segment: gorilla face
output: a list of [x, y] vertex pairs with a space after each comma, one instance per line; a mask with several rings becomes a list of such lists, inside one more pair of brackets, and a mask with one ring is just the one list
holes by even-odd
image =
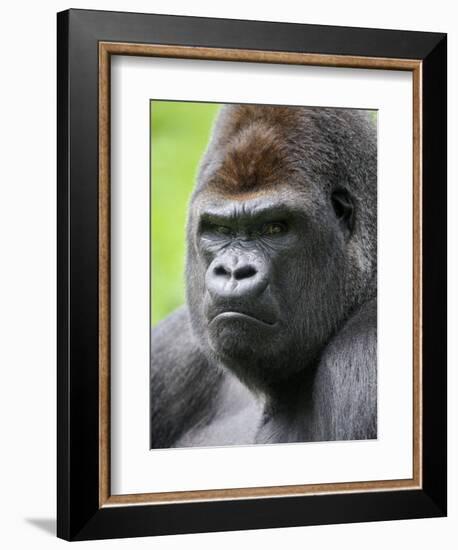
[[[262, 370], [263, 376], [281, 378], [302, 367], [304, 359], [312, 359], [333, 329], [332, 320], [339, 316], [341, 305], [339, 280], [345, 267], [343, 251], [345, 240], [337, 215], [328, 216], [328, 210], [333, 208], [332, 203], [295, 195], [287, 187], [249, 197], [204, 196], [195, 198], [193, 205], [195, 234], [193, 244], [199, 270], [193, 279], [191, 315], [195, 318], [201, 338], [215, 358], [246, 378], [250, 369]], [[330, 220], [324, 227], [322, 218]]]
[[200, 254], [206, 266], [205, 281], [205, 293], [203, 305], [210, 346], [216, 353], [224, 356], [242, 358], [246, 356], [264, 354], [266, 342], [275, 343], [284, 330], [286, 321], [284, 313], [293, 302], [292, 289], [293, 284], [291, 259], [300, 254], [301, 229], [300, 214], [278, 197], [271, 196], [268, 202], [260, 198], [243, 201], [221, 199], [219, 204], [205, 210], [200, 217], [198, 237]]
[[354, 198], [343, 178], [332, 178], [325, 156], [320, 150], [321, 166], [314, 165], [312, 152], [308, 156], [287, 140], [291, 136], [310, 151], [323, 146], [315, 129], [312, 138], [302, 128], [301, 109], [276, 120], [276, 108], [239, 108], [244, 116], [233, 105], [221, 116], [202, 166], [197, 187], [192, 198], [188, 223], [187, 297], [192, 326], [203, 350], [211, 360], [230, 368], [247, 384], [257, 388], [279, 382], [315, 362], [322, 348], [341, 321], [348, 306], [347, 281], [352, 272], [351, 241], [356, 222]]

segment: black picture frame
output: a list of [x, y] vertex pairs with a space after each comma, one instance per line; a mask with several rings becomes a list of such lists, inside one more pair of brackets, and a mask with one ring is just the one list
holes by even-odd
[[[445, 516], [447, 496], [446, 473], [446, 177], [446, 84], [446, 34], [372, 29], [79, 10], [68, 10], [57, 15], [58, 87], [57, 166], [58, 214], [58, 364], [57, 535], [65, 540], [79, 540], [326, 524]], [[105, 507], [99, 503], [100, 469], [99, 440], [99, 212], [98, 208], [99, 148], [98, 134], [99, 66], [99, 46], [100, 41], [301, 53], [393, 59], [413, 59], [421, 62], [422, 120], [421, 145], [422, 196], [421, 255], [422, 280], [421, 293], [422, 320], [421, 397], [422, 416], [421, 433], [421, 489], [228, 500], [117, 506]]]

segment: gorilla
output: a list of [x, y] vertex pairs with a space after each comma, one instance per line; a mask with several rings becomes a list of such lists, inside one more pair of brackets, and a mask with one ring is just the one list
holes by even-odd
[[373, 113], [364, 110], [247, 105], [227, 105], [220, 109], [190, 202], [187, 226], [186, 303], [153, 329], [151, 339], [150, 436], [151, 448], [187, 447], [368, 439], [377, 438], [377, 137]]

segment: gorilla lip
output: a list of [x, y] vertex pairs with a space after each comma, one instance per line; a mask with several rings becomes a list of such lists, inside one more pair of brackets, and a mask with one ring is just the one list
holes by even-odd
[[219, 313], [212, 318], [210, 322], [211, 323], [218, 319], [239, 320], [237, 319], [253, 321], [262, 325], [270, 327], [274, 326], [277, 322], [270, 322], [259, 318], [247, 313], [236, 311], [229, 310], [225, 311]]

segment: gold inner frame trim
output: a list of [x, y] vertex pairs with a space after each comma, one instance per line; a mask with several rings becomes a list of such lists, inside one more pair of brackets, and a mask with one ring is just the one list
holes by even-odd
[[[422, 485], [422, 309], [421, 299], [422, 277], [422, 245], [421, 241], [422, 215], [421, 185], [422, 177], [421, 155], [422, 119], [422, 61], [414, 60], [269, 51], [108, 42], [99, 42], [99, 286], [99, 507], [112, 506], [171, 503], [277, 497], [288, 497], [308, 495], [421, 489]], [[358, 482], [311, 484], [264, 487], [246, 487], [238, 488], [113, 495], [110, 490], [110, 266], [110, 73], [111, 55], [139, 56], [281, 64], [410, 71], [413, 76], [413, 330], [413, 477], [409, 479], [377, 480]]]

